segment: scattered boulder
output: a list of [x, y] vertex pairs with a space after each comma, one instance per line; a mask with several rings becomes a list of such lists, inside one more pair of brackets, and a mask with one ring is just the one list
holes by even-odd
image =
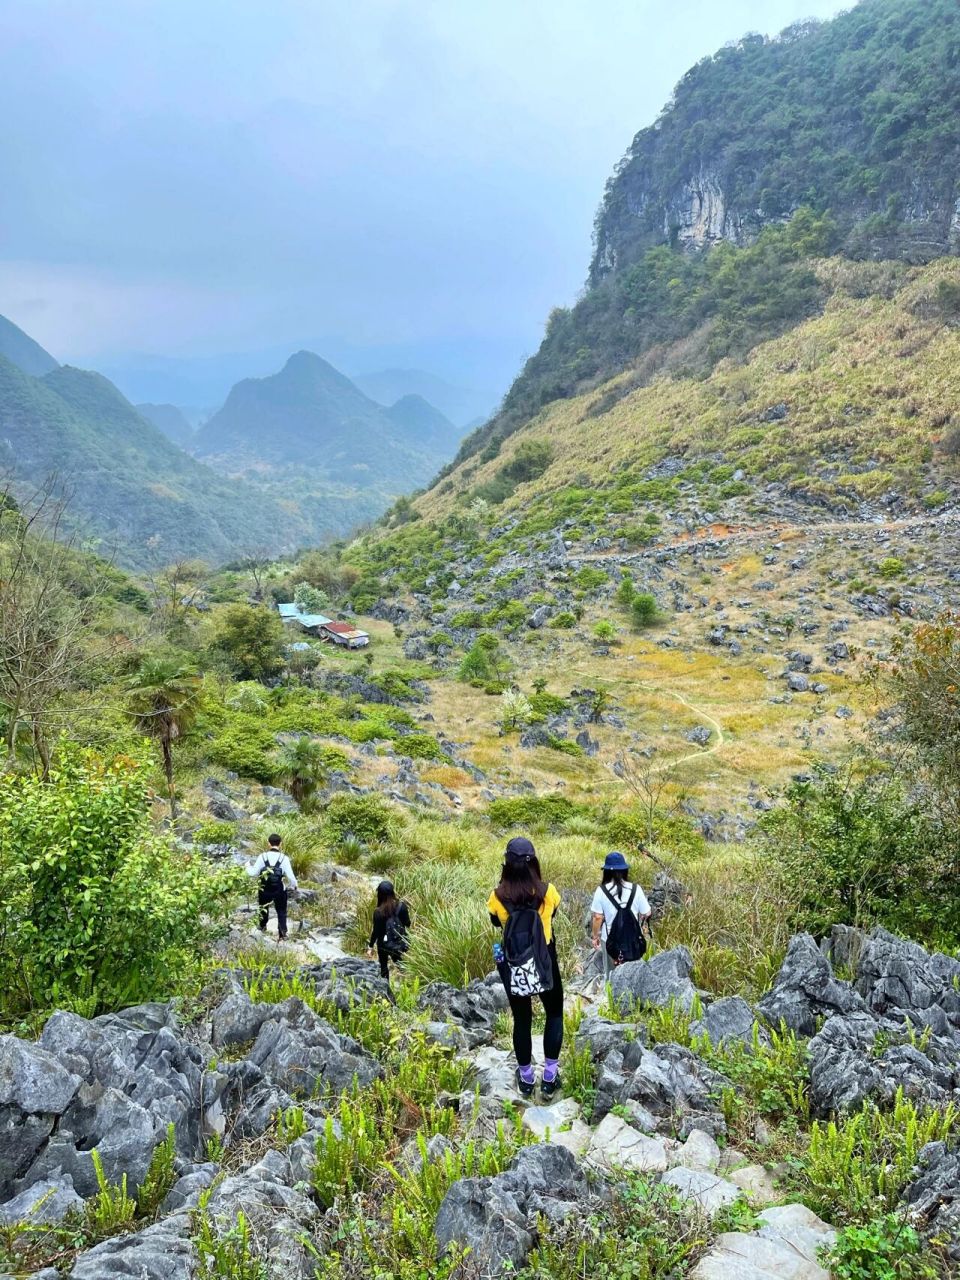
[[592, 1133], [585, 1157], [587, 1162], [597, 1168], [610, 1171], [621, 1169], [638, 1173], [660, 1173], [666, 1171], [670, 1162], [666, 1139], [646, 1135], [633, 1128], [618, 1116], [607, 1114]]
[[665, 1174], [660, 1184], [670, 1187], [681, 1197], [692, 1202], [705, 1213], [711, 1217], [728, 1205], [733, 1203], [741, 1197], [740, 1189], [732, 1183], [713, 1173], [678, 1165]]

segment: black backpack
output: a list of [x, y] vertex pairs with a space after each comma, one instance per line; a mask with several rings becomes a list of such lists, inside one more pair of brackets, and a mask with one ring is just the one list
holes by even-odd
[[529, 996], [550, 991], [553, 986], [553, 968], [539, 911], [532, 907], [517, 907], [509, 911], [503, 934], [504, 963], [506, 967], [508, 993], [515, 996]]
[[646, 943], [640, 923], [632, 909], [637, 889], [636, 885], [631, 885], [631, 892], [627, 903], [622, 905], [605, 884], [602, 891], [616, 908], [616, 914], [612, 923], [607, 929], [606, 946], [607, 954], [617, 963], [640, 960], [646, 951]]
[[277, 895], [284, 890], [284, 880], [281, 868], [283, 854], [277, 856], [277, 863], [266, 862], [260, 874], [260, 884], [264, 894]]
[[399, 907], [387, 919], [382, 947], [387, 956], [395, 960], [400, 960], [409, 949], [409, 943], [406, 935], [407, 931], [399, 917]]

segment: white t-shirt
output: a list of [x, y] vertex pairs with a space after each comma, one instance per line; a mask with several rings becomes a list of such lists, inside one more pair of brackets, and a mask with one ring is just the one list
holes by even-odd
[[[601, 928], [600, 939], [604, 940], [616, 916], [617, 908], [608, 896], [608, 892], [614, 896], [620, 906], [626, 906], [634, 886], [627, 880], [619, 894], [614, 886], [601, 886], [597, 888], [592, 901], [591, 910], [594, 915], [603, 915], [604, 919]], [[641, 887], [637, 884], [631, 911], [638, 920], [650, 913], [650, 906]]]
[[271, 849], [260, 854], [252, 864], [247, 864], [246, 871], [252, 877], [259, 877], [268, 865], [272, 867], [279, 863], [281, 873], [289, 885], [294, 890], [298, 888], [298, 884], [288, 857], [279, 850]]

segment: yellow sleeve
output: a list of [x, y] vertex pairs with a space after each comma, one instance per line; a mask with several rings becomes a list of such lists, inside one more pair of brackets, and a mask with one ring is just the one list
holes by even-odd
[[561, 895], [552, 883], [548, 885], [545, 902], [550, 912], [551, 918], [561, 904]]
[[494, 892], [492, 892], [487, 903], [487, 909], [491, 915], [496, 915], [501, 922], [501, 924], [505, 924], [509, 915]]

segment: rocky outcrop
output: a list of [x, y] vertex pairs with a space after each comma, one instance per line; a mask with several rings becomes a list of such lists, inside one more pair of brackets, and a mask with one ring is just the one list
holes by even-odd
[[691, 979], [693, 961], [690, 953], [684, 946], [655, 954], [651, 959], [625, 963], [615, 968], [610, 981], [615, 999], [622, 1005], [628, 1005], [632, 1002], [663, 1007], [675, 1004], [689, 1013], [696, 995], [696, 989]]
[[441, 1256], [452, 1247], [469, 1251], [470, 1264], [478, 1274], [493, 1280], [519, 1269], [534, 1246], [541, 1224], [558, 1224], [572, 1215], [582, 1214], [591, 1196], [587, 1179], [573, 1155], [564, 1148], [550, 1143], [524, 1148], [507, 1171], [493, 1177], [471, 1178], [456, 1182], [445, 1195], [436, 1219], [435, 1232]]

